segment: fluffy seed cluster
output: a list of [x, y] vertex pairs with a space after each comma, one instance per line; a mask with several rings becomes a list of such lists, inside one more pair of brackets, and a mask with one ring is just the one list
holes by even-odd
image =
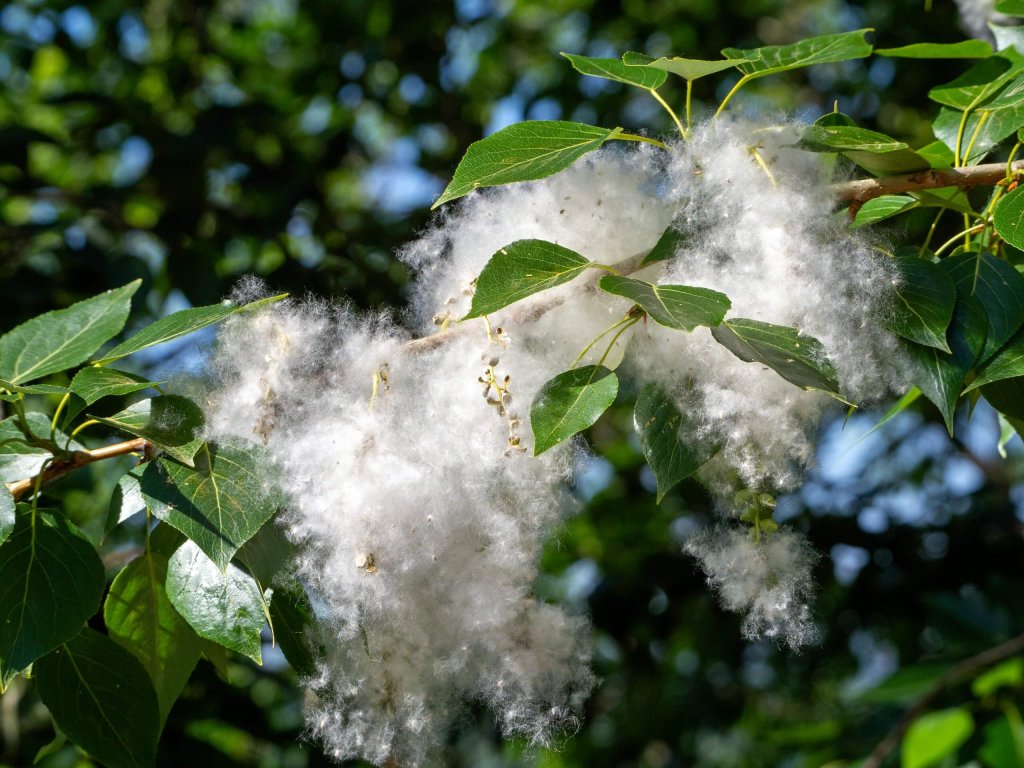
[[[529, 406], [542, 383], [571, 366], [585, 344], [625, 315], [630, 302], [598, 292], [591, 276], [545, 293], [541, 313], [536, 299], [457, 327], [437, 343], [409, 345], [412, 335], [387, 314], [361, 315], [347, 308], [313, 301], [281, 303], [256, 315], [238, 315], [225, 326], [209, 360], [208, 437], [238, 436], [263, 442], [283, 473], [289, 534], [303, 546], [297, 574], [317, 596], [322, 659], [309, 716], [310, 729], [337, 757], [416, 766], [435, 756], [469, 702], [490, 705], [506, 733], [546, 744], [576, 727], [582, 703], [593, 688], [587, 622], [531, 597], [540, 545], [574, 505], [566, 487], [581, 446], [570, 442], [533, 459]], [[847, 393], [863, 400], [884, 393], [896, 345], [878, 324], [878, 297], [892, 277], [832, 215], [818, 159], [793, 148], [798, 130], [718, 121], [666, 155], [650, 148], [600, 150], [547, 180], [475, 193], [440, 216], [433, 227], [400, 254], [417, 275], [406, 325], [425, 337], [466, 314], [476, 278], [495, 251], [516, 240], [539, 237], [608, 265], [648, 251], [671, 223], [686, 234], [674, 259], [637, 275], [643, 279], [716, 288], [731, 297], [734, 315], [796, 326], [822, 341]], [[692, 416], [697, 438], [723, 446], [704, 478], [723, 493], [742, 485], [781, 488], [793, 486], [812, 454], [810, 435], [830, 399], [800, 390], [758, 365], [742, 362], [715, 342], [705, 328], [688, 335], [646, 322], [620, 341], [605, 362], [614, 367], [631, 345], [625, 368], [641, 381], [658, 381]], [[753, 547], [742, 532], [699, 537], [689, 544], [728, 608], [747, 612], [745, 632], [798, 645], [811, 639], [809, 550], [795, 534], [782, 532]], [[605, 350], [601, 343], [583, 362], [596, 362]]]
[[717, 591], [722, 603], [727, 609], [744, 614], [742, 629], [744, 636], [753, 639], [766, 638], [787, 644], [795, 649], [818, 640], [818, 631], [813, 621], [809, 604], [814, 592], [811, 570], [818, 557], [803, 536], [791, 530], [780, 530], [756, 543], [746, 531], [722, 527], [692, 537], [685, 545], [685, 550], [698, 559], [707, 576], [708, 584]]
[[973, 37], [990, 40], [992, 39], [992, 34], [988, 27], [989, 22], [994, 21], [996, 0], [955, 0], [960, 15], [961, 23], [965, 30]]

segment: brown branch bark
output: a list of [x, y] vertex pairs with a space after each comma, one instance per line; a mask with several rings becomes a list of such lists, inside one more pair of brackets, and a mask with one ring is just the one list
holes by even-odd
[[975, 675], [986, 668], [1024, 652], [1024, 633], [999, 645], [984, 651], [959, 663], [942, 675], [931, 688], [910, 706], [862, 764], [861, 768], [879, 768], [887, 756], [898, 747], [906, 731], [915, 720], [931, 708], [935, 701], [946, 689]]
[[114, 444], [91, 450], [74, 452], [69, 459], [52, 462], [37, 476], [12, 482], [6, 483], [6, 487], [16, 501], [38, 483], [47, 484], [74, 470], [95, 462], [136, 452], [145, 452], [149, 445], [148, 441], [143, 438], [137, 438], [132, 440]]
[[[1007, 167], [1005, 163], [994, 163], [982, 165], [945, 169], [932, 169], [895, 176], [855, 180], [832, 185], [832, 192], [838, 200], [861, 204], [869, 200], [883, 195], [932, 189], [951, 186], [966, 187], [982, 185], [994, 185], [1006, 177]], [[1024, 161], [1016, 161], [1011, 166], [1011, 172], [1024, 171]]]

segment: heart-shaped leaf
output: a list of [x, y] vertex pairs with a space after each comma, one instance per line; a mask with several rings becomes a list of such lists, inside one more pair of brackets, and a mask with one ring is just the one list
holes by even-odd
[[951, 321], [956, 301], [956, 286], [948, 270], [936, 264], [915, 258], [903, 258], [896, 261], [899, 276], [894, 288], [893, 314], [888, 325], [891, 330], [906, 339], [947, 352], [951, 352], [946, 337], [946, 331]]
[[136, 436], [144, 438], [163, 450], [168, 455], [189, 466], [193, 466], [193, 458], [203, 442], [202, 437], [195, 437], [204, 424], [204, 417], [200, 408], [188, 398], [176, 395], [166, 395], [140, 401], [110, 417], [91, 417], [99, 422]]
[[753, 61], [753, 59], [741, 58], [728, 58], [720, 60], [701, 60], [678, 57], [667, 57], [655, 58], [633, 52], [627, 52], [622, 57], [622, 62], [629, 67], [646, 67], [674, 74], [688, 81], [692, 81], [719, 72], [736, 67], [741, 64]]
[[588, 365], [561, 373], [544, 384], [538, 392], [531, 406], [531, 423], [534, 436], [534, 455], [538, 455], [594, 424], [601, 415], [614, 401], [618, 391], [618, 379], [612, 371], [600, 365]]
[[710, 289], [681, 285], [655, 285], [643, 281], [617, 275], [608, 275], [601, 278], [599, 285], [606, 292], [630, 299], [642, 308], [651, 319], [667, 327], [691, 332], [697, 326], [718, 326], [731, 306], [731, 302], [725, 294]]
[[528, 239], [514, 242], [497, 251], [487, 263], [477, 280], [470, 311], [463, 319], [479, 317], [492, 313], [528, 296], [570, 281], [578, 276], [593, 263], [568, 248], [542, 240]]
[[125, 395], [152, 387], [156, 384], [137, 375], [103, 367], [88, 366], [79, 371], [73, 379], [69, 387], [70, 391], [82, 398], [86, 406], [90, 405], [103, 397]]
[[112, 290], [77, 303], [65, 309], [51, 311], [33, 318], [18, 326], [0, 338], [0, 378], [17, 385], [79, 365], [122, 329], [128, 316], [131, 298], [142, 282], [137, 280], [120, 288]]
[[749, 61], [738, 65], [739, 70], [750, 79], [789, 70], [825, 63], [832, 63], [867, 57], [872, 53], [872, 45], [866, 41], [866, 35], [872, 29], [862, 29], [850, 32], [809, 38], [791, 45], [779, 46], [768, 46], [752, 49], [725, 48], [720, 52], [728, 59], [746, 59]]
[[575, 70], [583, 74], [628, 84], [649, 90], [656, 89], [662, 85], [667, 77], [666, 73], [655, 68], [628, 66], [618, 59], [610, 58], [596, 58], [564, 53], [560, 54], [570, 61]]
[[509, 126], [471, 145], [457, 167], [453, 178], [431, 209], [465, 195], [478, 188], [544, 178], [571, 166], [581, 156], [599, 148], [606, 142], [621, 133], [621, 128], [607, 129], [568, 121], [527, 121]]
[[695, 430], [675, 404], [658, 386], [649, 384], [641, 390], [634, 409], [634, 424], [645, 457], [655, 476], [657, 487], [657, 499], [659, 503], [667, 492], [684, 479], [692, 474], [711, 458], [717, 448], [707, 441], [696, 438]]

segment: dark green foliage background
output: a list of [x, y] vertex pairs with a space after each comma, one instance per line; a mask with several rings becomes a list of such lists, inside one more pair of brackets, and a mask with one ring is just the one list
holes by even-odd
[[[429, 221], [428, 203], [397, 211], [384, 204], [410, 191], [398, 176], [374, 200], [363, 190], [363, 174], [392, 163], [396, 146], [417, 148], [419, 168], [437, 177], [437, 193], [467, 146], [482, 135], [500, 104], [518, 103], [526, 115], [669, 131], [667, 119], [643, 93], [583, 82], [558, 51], [615, 56], [626, 50], [712, 59], [723, 46], [747, 47], [872, 25], [879, 47], [961, 40], [952, 2], [937, 0], [926, 14], [920, 1], [627, 0], [616, 4], [569, 0], [417, 2], [335, 0], [302, 2], [97, 2], [87, 5], [97, 30], [92, 42], [77, 45], [60, 26], [70, 5], [56, 0], [15, 0], [0, 10], [0, 332], [39, 313], [142, 278], [129, 327], [140, 326], [173, 307], [217, 302], [246, 272], [262, 275], [277, 290], [337, 297], [364, 306], [401, 305], [407, 273], [390, 255]], [[575, 599], [593, 617], [601, 686], [589, 703], [585, 727], [556, 754], [501, 742], [483, 713], [453, 736], [449, 766], [814, 766], [865, 756], [920, 688], [857, 697], [847, 691], [848, 680], [871, 661], [871, 638], [906, 669], [927, 663], [923, 676], [1024, 630], [1021, 526], [1010, 501], [1016, 465], [994, 462], [942, 436], [941, 416], [929, 406], [879, 443], [857, 482], [823, 485], [794, 503], [792, 525], [806, 529], [819, 552], [817, 617], [826, 630], [824, 643], [798, 655], [742, 641], [737, 618], [717, 608], [692, 560], [681, 555], [679, 533], [714, 519], [706, 497], [696, 484], [683, 484], [656, 506], [639, 445], [629, 440], [632, 413], [616, 406], [590, 435], [616, 472], [548, 549], [537, 593], [559, 599], [575, 597], [567, 573], [591, 573], [593, 590]], [[279, 664], [259, 668], [234, 658], [218, 670], [202, 661], [169, 716], [157, 758], [160, 765], [293, 767], [328, 764], [315, 745], [300, 743], [302, 694], [295, 673]], [[758, 81], [735, 104], [817, 117], [837, 100], [861, 124], [917, 145], [931, 140], [927, 89], [963, 71], [960, 62], [881, 62], [876, 58]], [[19, 682], [0, 699], [0, 762], [26, 766], [54, 734], [36, 693]], [[120, 466], [93, 465], [52, 489], [71, 519], [91, 536], [101, 531]], [[918, 526], [892, 521], [881, 534], [862, 529], [856, 513], [881, 496], [910, 487], [934, 500], [935, 516]], [[838, 544], [862, 547], [871, 558], [852, 585], [837, 583], [828, 553]], [[946, 468], [966, 460], [984, 472], [985, 484], [960, 500], [943, 484]], [[153, 156], [137, 179], [114, 173], [125, 140], [144, 138]], [[698, 110], [722, 98], [721, 78], [710, 77], [694, 87]], [[66, 746], [42, 761], [47, 768], [88, 763]], [[1001, 715], [995, 700], [972, 704], [979, 724]], [[918, 211], [903, 220], [912, 235], [926, 228], [932, 214]], [[120, 567], [124, 553], [115, 542], [104, 553], [108, 572]], [[964, 687], [953, 689], [938, 705], [972, 700]], [[145, 29], [149, 44], [133, 49], [131, 28]], [[307, 130], [317, 110], [330, 112], [318, 131]], [[980, 730], [962, 754], [973, 754], [984, 739]]]

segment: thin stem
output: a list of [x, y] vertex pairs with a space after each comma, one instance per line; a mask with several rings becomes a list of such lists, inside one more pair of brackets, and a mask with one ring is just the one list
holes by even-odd
[[918, 257], [923, 258], [924, 254], [928, 247], [935, 233], [937, 226], [943, 215], [948, 209], [944, 208], [940, 208], [931, 225], [928, 231], [925, 239], [918, 251]]
[[728, 93], [719, 106], [715, 114], [715, 118], [718, 118], [728, 103], [737, 92], [751, 79], [749, 75], [744, 74]]
[[597, 364], [598, 366], [602, 366], [605, 362], [613, 347], [621, 336], [641, 319], [642, 315], [630, 316], [620, 330], [614, 336]]
[[614, 275], [621, 276], [621, 272], [619, 270], [612, 266], [594, 262], [587, 265], [587, 267], [601, 270], [606, 271]]
[[70, 401], [71, 393], [69, 392], [63, 396], [54, 413], [51, 424], [51, 440], [55, 436], [60, 415], [67, 404]]
[[758, 151], [756, 147], [750, 147], [749, 150], [755, 161], [758, 164], [768, 177], [771, 183], [773, 188], [778, 188], [778, 182], [767, 163]]
[[632, 318], [628, 315], [614, 323], [603, 331], [586, 345], [570, 367], [575, 368], [583, 359], [590, 350], [605, 336], [629, 321]]
[[693, 81], [688, 78], [686, 88], [686, 96], [685, 111], [686, 117], [687, 139], [692, 129], [692, 125], [691, 102]]
[[[73, 438], [83, 430], [88, 427], [97, 424], [102, 423], [95, 419], [90, 419], [80, 424], [70, 433], [69, 438], [72, 438]], [[70, 445], [70, 439], [69, 440]]]
[[955, 244], [959, 240], [961, 236], [967, 236], [983, 229], [986, 224], [982, 223], [974, 226], [964, 231], [958, 233], [943, 244], [935, 252], [936, 256], [940, 255], [944, 251]]
[[[676, 125], [683, 139], [688, 139], [688, 132], [682, 124], [678, 116], [654, 88], [648, 90], [658, 103], [669, 113]], [[689, 101], [687, 101], [687, 114], [689, 114]]]
[[954, 167], [961, 167], [961, 162], [960, 149], [962, 144], [964, 132], [966, 128], [966, 124], [969, 114], [969, 109], [965, 109], [962, 114], [958, 129], [957, 135], [954, 147]]
[[1019, 151], [1024, 145], [1018, 141], [1012, 149], [1006, 163], [1006, 176], [1009, 181], [1013, 176], [1013, 165], [1014, 159]]
[[643, 136], [625, 133], [619, 133], [611, 137], [620, 140], [632, 141], [648, 143], [663, 149], [668, 149], [667, 145], [659, 140]]
[[986, 110], [982, 112], [981, 116], [975, 128], [962, 161], [966, 164], [968, 163], [975, 144], [980, 134], [981, 129], [991, 114], [991, 112]]

